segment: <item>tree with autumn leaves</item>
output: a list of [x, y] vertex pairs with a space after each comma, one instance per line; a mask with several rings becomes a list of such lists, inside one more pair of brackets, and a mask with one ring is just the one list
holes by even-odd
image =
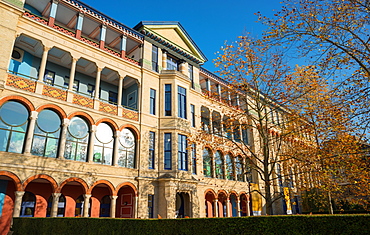
[[[370, 118], [369, 112], [370, 70], [369, 61], [370, 57], [368, 28], [369, 24], [369, 2], [356, 0], [312, 1], [285, 1], [283, 8], [271, 19], [260, 16], [261, 21], [270, 26], [263, 39], [253, 39], [248, 36], [242, 36], [235, 42], [223, 47], [216, 62], [220, 75], [229, 82], [229, 89], [247, 104], [248, 109], [235, 111], [225, 110], [231, 121], [222, 123], [230, 130], [236, 129], [235, 124], [232, 120], [246, 120], [240, 123], [240, 128], [249, 129], [254, 137], [254, 145], [246, 145], [232, 137], [227, 139], [250, 160], [253, 169], [263, 183], [259, 191], [266, 203], [266, 214], [273, 214], [273, 203], [284, 197], [279, 189], [281, 178], [289, 179], [294, 178], [297, 186], [303, 191], [317, 190], [326, 197], [328, 209], [332, 208], [330, 199], [333, 195], [338, 200], [349, 201], [368, 206], [369, 184], [369, 161], [367, 152]], [[309, 66], [299, 66], [291, 68], [287, 65], [298, 58]], [[277, 172], [277, 168], [282, 169], [283, 173]]]

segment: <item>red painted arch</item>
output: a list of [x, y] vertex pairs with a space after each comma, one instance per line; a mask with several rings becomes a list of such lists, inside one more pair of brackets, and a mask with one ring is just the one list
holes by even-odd
[[15, 95], [13, 96], [9, 96], [5, 97], [0, 100], [0, 106], [4, 104], [5, 102], [10, 101], [16, 101], [20, 103], [21, 103], [26, 106], [26, 108], [30, 111], [28, 112], [35, 111], [35, 107], [34, 106], [29, 100], [25, 98], [20, 96], [15, 96]]
[[0, 175], [9, 177], [9, 178], [13, 180], [13, 181], [16, 186], [16, 191], [21, 191], [25, 190], [23, 189], [21, 181], [18, 176], [11, 172], [7, 171], [0, 171]]
[[59, 115], [62, 119], [67, 118], [67, 116], [63, 109], [56, 105], [52, 104], [46, 104], [41, 106], [36, 109], [37, 112], [40, 112], [45, 109], [50, 109], [58, 113]]
[[62, 182], [58, 188], [57, 192], [60, 193], [63, 187], [70, 182], [77, 182], [84, 188], [85, 194], [87, 193], [88, 189], [89, 188], [87, 184], [83, 179], [75, 177], [70, 177], [72, 178], [69, 178]]
[[120, 189], [126, 186], [128, 186], [132, 188], [134, 190], [136, 198], [138, 195], [138, 191], [135, 185], [129, 182], [124, 182], [117, 186], [116, 190], [114, 191], [113, 195], [117, 195]]
[[134, 132], [135, 136], [137, 139], [138, 141], [140, 138], [140, 133], [138, 129], [134, 126], [130, 124], [126, 124], [122, 126], [118, 129], [121, 131], [126, 128], [127, 128]]
[[75, 112], [69, 115], [68, 114], [68, 119], [72, 119], [73, 117], [78, 116], [84, 119], [89, 122], [90, 125], [94, 125], [94, 121], [92, 117], [86, 113], [85, 112], [77, 111], [79, 112]]
[[26, 189], [27, 185], [34, 180], [39, 179], [44, 179], [48, 181], [50, 182], [48, 183], [51, 183], [53, 190], [53, 192], [57, 192], [55, 191], [58, 190], [58, 185], [56, 181], [51, 176], [43, 174], [37, 174], [39, 175], [32, 176], [28, 178], [28, 179], [23, 182], [23, 189]]
[[92, 186], [91, 184], [91, 187], [87, 190], [87, 194], [92, 194], [92, 191], [94, 187], [100, 184], [104, 184], [105, 185], [110, 189], [110, 194], [111, 192], [112, 196], [115, 191], [114, 187], [112, 183], [106, 180], [99, 180], [95, 182], [94, 182]]
[[96, 125], [99, 125], [101, 123], [106, 123], [110, 126], [116, 131], [118, 130], [118, 125], [112, 120], [107, 118], [103, 118], [101, 119], [96, 122]]

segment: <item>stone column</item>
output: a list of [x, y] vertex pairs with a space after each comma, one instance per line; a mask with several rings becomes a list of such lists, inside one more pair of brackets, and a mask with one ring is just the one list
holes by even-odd
[[228, 198], [226, 201], [226, 217], [231, 217], [233, 216], [229, 216], [233, 214], [229, 212], [231, 212], [230, 209], [230, 201]]
[[25, 191], [15, 191], [15, 197], [13, 213], [13, 217], [19, 217], [20, 215], [21, 210], [22, 198], [25, 193]]
[[73, 91], [74, 80], [75, 76], [76, 64], [78, 60], [78, 58], [72, 58], [71, 70], [70, 71], [69, 82], [68, 91]]
[[95, 84], [95, 94], [94, 98], [97, 99], [99, 99], [99, 95], [100, 85], [101, 74], [102, 68], [98, 67], [97, 68], [97, 72]]
[[117, 101], [117, 105], [119, 108], [122, 104], [123, 87], [123, 82], [125, 78], [126, 77], [120, 76], [119, 81], [118, 92]]
[[51, 210], [50, 217], [57, 217], [58, 209], [59, 199], [61, 195], [61, 193], [52, 193], [53, 198], [52, 201], [52, 205]]
[[28, 154], [31, 152], [33, 136], [37, 118], [38, 116], [38, 112], [36, 111], [31, 111], [30, 119], [29, 123], [28, 130], [25, 141], [24, 154]]
[[90, 199], [92, 195], [90, 194], [85, 194], [83, 195], [84, 197], [83, 214], [83, 217], [89, 217], [89, 209]]
[[78, 15], [76, 26], [76, 35], [75, 35], [77, 39], [80, 39], [81, 38], [82, 26], [83, 26], [84, 14], [80, 12]]
[[221, 102], [221, 96], [222, 98], [221, 93], [221, 88], [220, 84], [216, 84], [218, 96], [220, 97], [218, 97]]
[[117, 130], [114, 136], [114, 141], [113, 158], [113, 166], [117, 166], [118, 165], [119, 153], [119, 148], [120, 142], [119, 144], [119, 139], [121, 135], [120, 131]]
[[44, 48], [41, 61], [39, 72], [38, 79], [39, 82], [42, 82], [45, 74], [46, 64], [47, 63], [48, 51], [52, 48], [44, 46]]
[[57, 0], [53, 0], [51, 5], [49, 18], [48, 25], [49, 26], [53, 27], [54, 25], [56, 15], [57, 11], [57, 9], [59, 1]]
[[238, 197], [236, 201], [237, 209], [237, 217], [241, 217], [240, 202], [239, 198]]
[[73, 96], [74, 82], [75, 76], [76, 66], [78, 59], [79, 58], [72, 58], [72, 62], [70, 72], [69, 78], [69, 82], [67, 94], [67, 102], [73, 103]]
[[96, 129], [97, 129], [96, 125], [92, 125], [91, 128], [90, 132], [88, 149], [87, 162], [93, 162], [94, 147], [95, 137]]
[[167, 53], [164, 49], [162, 52], [162, 69], [165, 70], [167, 69]]
[[237, 94], [236, 99], [236, 104], [239, 109], [240, 107], [240, 99], [239, 94]]
[[106, 25], [103, 24], [101, 27], [100, 36], [100, 40], [99, 45], [100, 49], [104, 49], [105, 45], [106, 33]]
[[66, 143], [66, 139], [67, 133], [69, 122], [70, 120], [66, 118], [62, 120], [64, 121], [63, 122], [61, 130], [60, 140], [59, 145], [59, 149], [57, 158], [63, 159], [64, 157], [65, 147]]
[[210, 81], [208, 78], [206, 81], [206, 88], [208, 92], [208, 95], [211, 96], [211, 86]]
[[123, 35], [121, 37], [121, 42], [120, 46], [121, 52], [121, 58], [125, 58], [126, 54], [127, 37]]
[[138, 218], [138, 195], [135, 195], [135, 203], [134, 214], [134, 218]]
[[110, 216], [111, 218], [115, 218], [116, 208], [116, 201], [118, 197], [119, 196], [110, 196], [111, 201], [110, 210]]
[[215, 199], [214, 202], [214, 217], [219, 217], [218, 203], [218, 199]]

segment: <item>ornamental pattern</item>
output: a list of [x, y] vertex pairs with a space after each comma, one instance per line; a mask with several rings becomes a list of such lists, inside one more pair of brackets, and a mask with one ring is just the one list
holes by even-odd
[[133, 111], [128, 109], [123, 108], [122, 117], [130, 119], [136, 121], [138, 121], [138, 112]]
[[42, 95], [54, 98], [61, 100], [66, 101], [67, 96], [67, 92], [63, 90], [50, 86], [44, 85], [42, 93]]
[[93, 109], [93, 99], [86, 97], [80, 95], [74, 94], [73, 100], [73, 104], [75, 104], [89, 108]]
[[100, 111], [112, 114], [117, 115], [117, 106], [116, 106], [102, 102], [101, 101], [99, 107], [99, 111]]
[[8, 74], [8, 77], [6, 85], [27, 91], [32, 92], [34, 93], [36, 89], [36, 81], [30, 80], [25, 78], [10, 74]]

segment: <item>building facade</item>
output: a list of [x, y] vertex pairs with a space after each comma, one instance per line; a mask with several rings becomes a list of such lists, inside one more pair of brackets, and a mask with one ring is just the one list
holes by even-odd
[[[201, 67], [207, 59], [179, 22], [141, 22], [132, 29], [77, 0], [2, 0], [0, 4], [1, 21], [0, 96], [0, 194], [4, 200], [1, 206], [1, 225], [7, 224], [12, 217], [49, 217], [64, 216], [134, 218], [155, 218], [159, 215], [164, 218], [199, 217], [227, 217], [257, 215], [261, 214], [263, 202], [259, 195], [250, 191], [259, 188], [257, 176], [252, 182], [244, 173], [246, 160], [230, 147], [199, 143], [191, 137], [201, 130], [214, 132], [221, 131], [214, 121], [224, 119], [223, 110], [243, 108], [238, 99], [223, 90], [227, 85], [223, 80]], [[238, 134], [243, 140], [253, 144], [253, 131]]]

